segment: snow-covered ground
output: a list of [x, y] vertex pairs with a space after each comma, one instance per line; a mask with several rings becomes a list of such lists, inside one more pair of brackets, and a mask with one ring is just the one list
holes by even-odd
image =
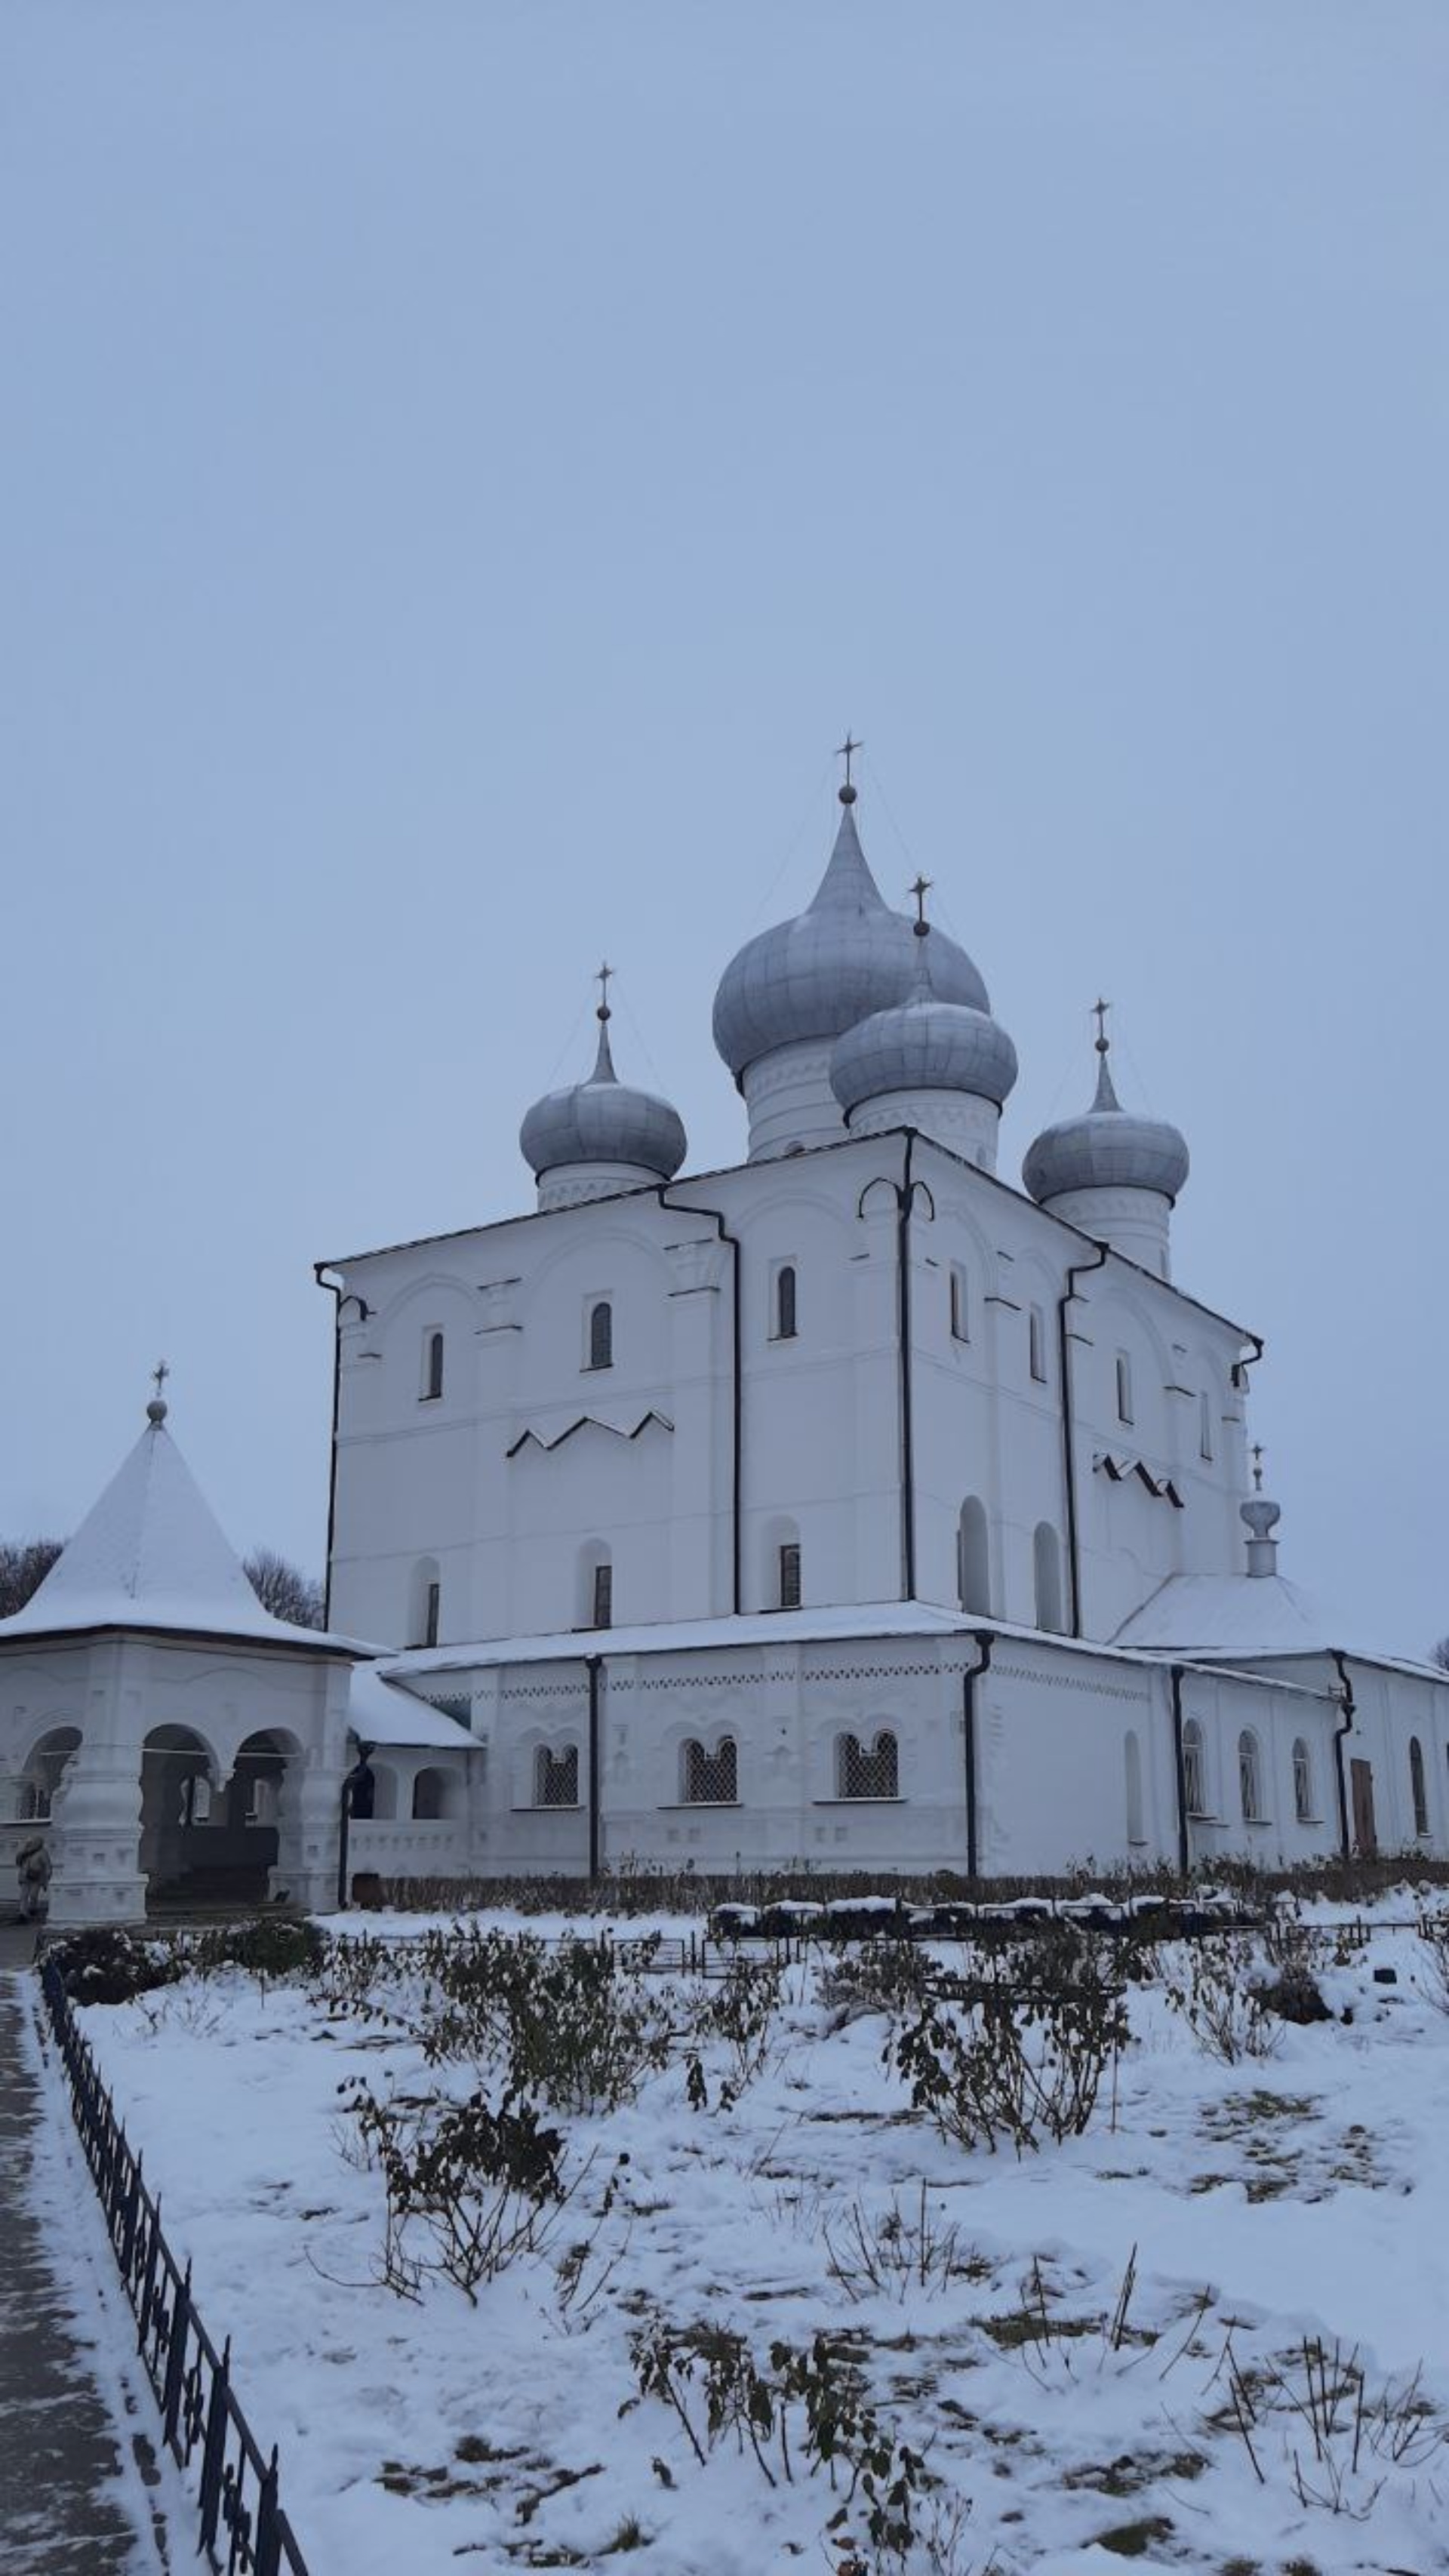
[[[410, 2301], [380, 2285], [383, 2181], [358, 2161], [340, 2087], [467, 2090], [463, 2070], [428, 2071], [409, 2029], [332, 2017], [299, 1986], [266, 1987], [235, 1969], [83, 2018], [214, 2333], [231, 2332], [237, 2387], [260, 2438], [281, 2443], [284, 2500], [316, 2576], [630, 2564], [659, 2576], [774, 2576], [774, 2570], [874, 2570], [861, 2504], [802, 2457], [722, 2439], [698, 2462], [678, 2416], [639, 2388], [629, 2342], [657, 2311], [681, 2328], [709, 2322], [744, 2334], [764, 2367], [771, 2341], [844, 2336], [889, 2432], [923, 2452], [930, 2477], [909, 2569], [942, 2576], [1191, 2568], [1226, 2576], [1327, 2576], [1449, 2569], [1449, 2016], [1429, 1999], [1424, 1945], [1386, 1928], [1320, 1976], [1338, 2020], [1283, 2032], [1272, 2058], [1225, 2066], [1204, 2053], [1158, 1984], [1131, 1993], [1132, 2040], [1085, 2136], [1022, 2157], [966, 2151], [937, 2135], [882, 2060], [888, 2025], [878, 2014], [841, 2022], [820, 1995], [816, 1961], [789, 1968], [767, 2066], [730, 2108], [691, 2108], [682, 2056], [648, 2077], [626, 2108], [565, 2121], [572, 2168], [595, 2159], [547, 2245], [468, 2298], [439, 2279]], [[851, 2244], [899, 2211], [908, 2237], [924, 2210], [939, 2256], [929, 2281], [852, 2279]], [[1376, 2418], [1315, 2434], [1305, 2338], [1357, 2359]], [[713, 2100], [724, 2060], [705, 2052]], [[579, 2277], [565, 2258], [589, 2241]]]

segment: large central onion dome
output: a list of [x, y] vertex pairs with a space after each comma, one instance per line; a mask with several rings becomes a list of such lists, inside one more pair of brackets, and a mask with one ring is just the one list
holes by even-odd
[[685, 1159], [688, 1141], [676, 1110], [662, 1098], [620, 1083], [613, 1067], [608, 1031], [611, 1013], [605, 1000], [598, 1007], [599, 1034], [595, 1067], [585, 1082], [546, 1094], [529, 1109], [520, 1128], [520, 1148], [538, 1178], [540, 1209], [561, 1206], [672, 1178]]
[[[912, 924], [882, 899], [862, 851], [853, 813], [857, 790], [848, 783], [839, 790], [843, 811], [833, 851], [820, 887], [804, 912], [759, 934], [739, 950], [722, 977], [715, 999], [713, 1025], [716, 1047], [742, 1088], [746, 1073], [762, 1058], [806, 1041], [830, 1042], [860, 1020], [908, 1000], [916, 972]], [[938, 999], [990, 1012], [983, 978], [965, 951], [938, 931], [933, 934], [932, 982]]]

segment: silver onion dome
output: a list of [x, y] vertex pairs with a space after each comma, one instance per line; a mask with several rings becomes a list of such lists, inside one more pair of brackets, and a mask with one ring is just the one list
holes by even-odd
[[1023, 1162], [1023, 1181], [1027, 1192], [1040, 1204], [1070, 1192], [1099, 1188], [1129, 1188], [1153, 1192], [1174, 1203], [1189, 1174], [1189, 1152], [1182, 1134], [1170, 1123], [1123, 1110], [1115, 1093], [1108, 1062], [1109, 1044], [1103, 1028], [1096, 1039], [1099, 1067], [1096, 1095], [1088, 1112], [1048, 1127], [1034, 1141]]
[[[727, 967], [717, 990], [713, 1019], [715, 1045], [738, 1082], [755, 1060], [796, 1042], [835, 1038], [864, 1018], [907, 1001], [914, 976], [912, 924], [883, 901], [866, 861], [853, 817], [856, 789], [848, 783], [838, 791], [843, 811], [832, 854], [818, 891], [804, 912], [750, 939]], [[942, 934], [935, 932], [934, 983], [937, 999], [990, 1013], [985, 984], [969, 955]]]
[[609, 1009], [606, 1002], [598, 1007], [599, 1035], [595, 1068], [584, 1083], [547, 1093], [526, 1112], [520, 1131], [520, 1150], [538, 1177], [565, 1166], [591, 1163], [633, 1165], [668, 1180], [685, 1160], [688, 1138], [673, 1106], [656, 1096], [620, 1083], [614, 1071], [608, 1033]]
[[832, 1055], [830, 1076], [833, 1092], [847, 1115], [865, 1101], [895, 1092], [947, 1090], [971, 1094], [1002, 1106], [1016, 1081], [1018, 1066], [1014, 1042], [986, 1009], [942, 999], [936, 990], [933, 971], [938, 933], [918, 924], [916, 979], [906, 1002], [873, 1014], [842, 1033]]

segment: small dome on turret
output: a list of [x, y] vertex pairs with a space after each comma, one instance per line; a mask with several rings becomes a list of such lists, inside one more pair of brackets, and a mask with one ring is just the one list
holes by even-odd
[[[598, 1005], [599, 1034], [595, 1066], [585, 1082], [546, 1094], [529, 1109], [520, 1128], [520, 1149], [542, 1184], [551, 1173], [591, 1165], [618, 1168], [663, 1180], [671, 1179], [685, 1159], [688, 1138], [676, 1110], [662, 1098], [619, 1082], [613, 1066], [608, 1030], [611, 1014], [606, 998]], [[605, 995], [612, 970], [605, 968], [601, 974]]]
[[[720, 981], [714, 1007], [714, 1043], [738, 1082], [756, 1061], [792, 1044], [833, 1039], [871, 1015], [907, 1002], [914, 977], [912, 925], [883, 901], [863, 853], [853, 813], [858, 790], [848, 781], [838, 792], [843, 810], [832, 854], [821, 884], [804, 913], [761, 932], [736, 954]], [[939, 932], [934, 935], [933, 979], [937, 999], [989, 1014], [987, 987], [964, 950]]]
[[[841, 1034], [831, 1058], [830, 1084], [847, 1117], [865, 1102], [892, 1094], [954, 1091], [1002, 1106], [1017, 1078], [1017, 1054], [1011, 1039], [986, 1008], [943, 998], [935, 987], [934, 967], [938, 936], [922, 918], [917, 925], [915, 980], [906, 1001], [873, 1014]], [[918, 879], [919, 896], [924, 897], [925, 880]]]
[[1183, 1135], [1168, 1122], [1122, 1110], [1115, 1092], [1108, 1063], [1109, 1043], [1105, 1033], [1105, 1004], [1099, 1004], [1098, 1077], [1095, 1099], [1086, 1113], [1049, 1126], [1035, 1139], [1023, 1162], [1025, 1190], [1040, 1204], [1083, 1190], [1124, 1189], [1146, 1191], [1174, 1203], [1189, 1175], [1189, 1153]]

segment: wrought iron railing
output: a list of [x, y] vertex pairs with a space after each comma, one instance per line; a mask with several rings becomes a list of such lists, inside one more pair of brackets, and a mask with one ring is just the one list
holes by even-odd
[[40, 1970], [43, 1996], [68, 2084], [75, 2123], [96, 2185], [116, 2259], [138, 2325], [138, 2348], [161, 2411], [164, 2439], [182, 2469], [199, 2488], [201, 2550], [218, 2576], [305, 2576], [306, 2564], [278, 2499], [278, 2452], [265, 2456], [248, 2425], [231, 2385], [229, 2339], [219, 2352], [195, 2311], [190, 2264], [179, 2266], [161, 2230], [159, 2202], [152, 2197], [75, 2016], [58, 1966], [48, 1958]]

